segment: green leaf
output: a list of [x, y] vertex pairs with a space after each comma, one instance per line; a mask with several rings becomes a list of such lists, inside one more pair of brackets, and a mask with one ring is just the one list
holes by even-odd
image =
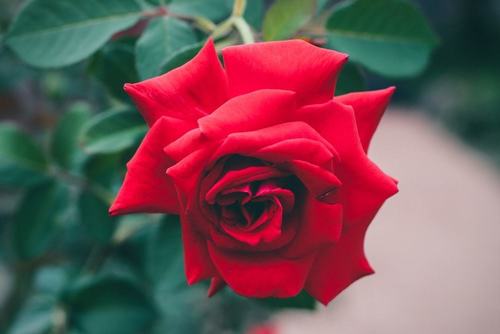
[[106, 88], [110, 95], [123, 101], [130, 102], [128, 95], [124, 92], [123, 87], [124, 83], [135, 82], [139, 81], [135, 66], [135, 58], [133, 41], [128, 39], [122, 39], [118, 41], [110, 43], [100, 50], [92, 59], [89, 65], [89, 70]]
[[43, 153], [40, 148], [36, 145], [30, 137], [11, 124], [0, 124], [0, 185], [15, 186], [29, 186], [38, 183], [47, 178], [46, 174], [48, 165]]
[[315, 0], [276, 0], [266, 13], [263, 25], [263, 37], [266, 41], [286, 39], [291, 37], [306, 23], [310, 20], [315, 11]]
[[365, 90], [365, 79], [358, 64], [357, 66], [350, 61], [344, 65], [336, 86], [335, 91], [336, 96], [348, 93]]
[[69, 320], [70, 328], [78, 329], [84, 333], [101, 334], [128, 334], [145, 333], [151, 327], [156, 315], [151, 301], [139, 286], [130, 280], [117, 277], [93, 277], [78, 283], [68, 294], [66, 301], [69, 307]]
[[398, 0], [358, 0], [343, 3], [335, 8], [326, 25], [329, 32], [328, 43], [330, 47], [348, 53], [353, 60], [360, 63], [373, 71], [382, 75], [397, 77], [410, 76], [416, 75], [425, 68], [432, 50], [437, 44], [437, 38], [420, 12], [409, 2]]
[[78, 201], [78, 206], [81, 224], [85, 227], [88, 232], [93, 239], [103, 244], [108, 242], [113, 234], [116, 225], [117, 219], [116, 217], [110, 217], [108, 213], [109, 205], [89, 191], [83, 191], [80, 195]]
[[42, 67], [58, 67], [72, 64], [84, 59], [100, 48], [115, 33], [136, 23], [141, 14], [141, 8], [137, 0], [73, 0], [69, 1], [55, 0], [34, 0], [27, 3], [15, 19], [8, 32], [5, 41], [8, 46], [15, 51], [18, 56], [31, 65]]
[[61, 118], [54, 131], [51, 140], [50, 153], [55, 162], [61, 167], [65, 169], [71, 169], [75, 164], [81, 152], [80, 148], [78, 146], [78, 140], [83, 127], [90, 117], [90, 105], [83, 103], [77, 103], [70, 108]]
[[84, 163], [82, 171], [86, 178], [106, 189], [113, 189], [115, 185], [116, 188], [120, 186], [123, 180], [123, 175], [125, 171], [125, 165], [129, 158], [122, 151], [117, 153], [109, 154], [99, 154], [90, 156]]
[[180, 15], [197, 16], [202, 16], [214, 21], [219, 21], [229, 16], [231, 12], [232, 8], [233, 0], [172, 0], [168, 6], [168, 8], [172, 13]]
[[51, 295], [35, 295], [29, 299], [19, 312], [14, 322], [11, 326], [7, 334], [43, 334], [48, 333], [53, 328], [54, 320], [54, 314], [56, 307], [56, 299]]
[[25, 259], [29, 259], [37, 257], [41, 255], [49, 248], [54, 237], [59, 230], [59, 221], [62, 210], [65, 206], [67, 199], [67, 190], [54, 182], [48, 182], [28, 190], [21, 202], [16, 214], [12, 228], [12, 237], [13, 247], [19, 257]]
[[179, 217], [173, 215], [168, 217], [161, 222], [156, 224], [149, 232], [146, 253], [146, 272], [153, 282], [163, 282], [163, 291], [169, 286], [173, 291], [185, 284], [186, 280], [184, 273], [182, 243]]
[[81, 141], [85, 151], [91, 154], [100, 153], [106, 153], [117, 152], [133, 146], [137, 144], [147, 131], [147, 127], [139, 113], [133, 110], [113, 110], [101, 113], [93, 117], [86, 125], [82, 133]]
[[260, 31], [262, 26], [264, 13], [264, 8], [265, 8], [263, 0], [251, 0], [247, 1], [247, 5], [244, 14], [244, 18], [252, 27], [258, 31]]
[[269, 298], [258, 300], [263, 303], [267, 306], [274, 309], [274, 308], [281, 309], [287, 308], [306, 309], [312, 310], [315, 309], [316, 303], [315, 299], [308, 294], [304, 290], [296, 296], [291, 298], [282, 299], [278, 298]]
[[147, 28], [136, 44], [136, 65], [141, 78], [146, 79], [161, 74], [162, 65], [170, 59], [174, 57], [181, 50], [187, 46], [197, 43], [197, 39], [194, 30], [186, 23], [177, 19], [169, 17], [161, 17], [153, 20], [149, 23]]
[[199, 42], [199, 43], [186, 46], [180, 50], [171, 57], [165, 60], [161, 67], [162, 68], [161, 73], [165, 73], [184, 64], [195, 56], [203, 46], [203, 42]]

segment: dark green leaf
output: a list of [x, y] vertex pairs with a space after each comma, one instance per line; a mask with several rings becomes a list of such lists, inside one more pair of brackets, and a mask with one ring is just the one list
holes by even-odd
[[61, 167], [65, 169], [71, 169], [75, 164], [81, 151], [78, 146], [78, 141], [82, 127], [90, 117], [90, 105], [83, 103], [77, 103], [70, 108], [61, 118], [53, 134], [50, 147], [51, 155], [55, 162]]
[[33, 141], [30, 137], [22, 132], [14, 126], [9, 124], [0, 124], [0, 185], [17, 186], [26, 186], [35, 184], [46, 178], [47, 166], [47, 162], [41, 150]]
[[89, 66], [89, 70], [106, 88], [111, 95], [123, 101], [129, 102], [130, 101], [123, 89], [124, 83], [136, 82], [140, 80], [135, 69], [135, 61], [134, 46], [131, 40], [126, 39], [114, 42], [107, 45], [94, 56]]
[[251, 0], [246, 2], [247, 4], [244, 15], [245, 20], [255, 29], [260, 32], [262, 26], [264, 13], [264, 0]]
[[128, 159], [124, 158], [124, 154], [120, 152], [121, 153], [92, 155], [85, 163], [83, 167], [83, 172], [86, 178], [108, 189], [112, 189], [114, 185], [119, 186], [123, 180], [122, 177], [125, 170], [125, 164]]
[[136, 65], [139, 73], [142, 79], [146, 79], [161, 74], [162, 64], [173, 58], [179, 52], [184, 48], [193, 44], [197, 43], [197, 39], [194, 30], [186, 23], [177, 19], [169, 17], [161, 17], [152, 20], [143, 34], [137, 42], [136, 47]]
[[186, 283], [183, 266], [183, 257], [180, 224], [178, 216], [169, 216], [160, 223], [157, 223], [149, 232], [148, 237], [146, 259], [146, 271], [151, 279], [155, 282], [159, 282], [163, 281], [163, 289], [169, 286], [174, 290]]
[[291, 37], [306, 23], [310, 20], [315, 11], [315, 0], [276, 0], [265, 15], [263, 26], [263, 38], [268, 41], [286, 39]]
[[147, 131], [147, 127], [139, 113], [133, 110], [112, 110], [110, 111], [101, 113], [93, 117], [87, 124], [83, 130], [81, 140], [83, 146], [85, 151], [92, 154], [97, 153], [106, 153], [117, 152], [137, 144]]
[[162, 66], [162, 72], [165, 73], [184, 64], [195, 56], [203, 46], [203, 43], [196, 43], [198, 44], [193, 44], [185, 47], [177, 52], [173, 57], [166, 59]]
[[260, 300], [259, 301], [267, 305], [268, 307], [281, 309], [286, 308], [310, 309], [314, 309], [316, 304], [315, 299], [305, 292], [303, 291], [298, 295], [291, 298], [282, 299], [278, 298], [268, 298]]
[[51, 295], [35, 295], [29, 299], [20, 311], [7, 334], [43, 334], [48, 333], [53, 328], [54, 320], [54, 315], [56, 308], [56, 299]]
[[[165, 292], [160, 285], [155, 291], [155, 295], [156, 303], [161, 313], [161, 317], [155, 325], [151, 334], [166, 334], [203, 333], [203, 328], [210, 324], [218, 322], [217, 319], [223, 312], [216, 314], [211, 318], [204, 318], [204, 311], [213, 305], [206, 295], [206, 287], [195, 286], [189, 287], [185, 286], [173, 291], [169, 288]], [[218, 330], [214, 327], [211, 333], [236, 333], [231, 331]]]
[[92, 193], [88, 191], [83, 191], [80, 195], [78, 202], [78, 205], [81, 223], [92, 237], [92, 238], [101, 243], [107, 243], [110, 239], [114, 231], [116, 224], [117, 217], [110, 217], [108, 213], [109, 205], [101, 199], [97, 197]]
[[100, 334], [134, 334], [146, 332], [151, 327], [155, 317], [155, 311], [150, 299], [148, 297], [138, 285], [127, 279], [113, 277], [97, 278], [93, 277], [76, 285], [67, 296], [66, 301], [69, 307], [69, 322], [71, 328], [78, 329], [85, 333]]
[[214, 21], [219, 21], [229, 16], [231, 12], [232, 8], [233, 0], [172, 0], [168, 6], [169, 10], [173, 13], [191, 16], [200, 16], [208, 18]]
[[134, 24], [139, 18], [141, 14], [141, 8], [137, 0], [74, 0], [70, 1], [54, 0], [34, 0], [27, 3], [15, 19], [6, 36], [6, 44], [14, 50], [23, 60], [32, 65], [43, 67], [52, 67], [63, 66], [75, 63], [87, 57], [100, 48], [113, 34]]
[[437, 45], [437, 39], [420, 12], [409, 2], [398, 0], [357, 0], [343, 3], [335, 8], [327, 23], [327, 28], [329, 32], [329, 47], [348, 53], [352, 60], [359, 62], [371, 70], [380, 74], [390, 76], [409, 76], [416, 75], [425, 68], [432, 50]]
[[360, 68], [356, 65], [351, 62], [345, 64], [339, 77], [335, 91], [335, 95], [340, 95], [348, 93], [357, 91], [361, 91], [365, 89], [365, 80], [362, 73]]
[[13, 247], [20, 258], [29, 259], [42, 255], [51, 245], [53, 238], [59, 229], [60, 220], [60, 215], [66, 203], [67, 197], [67, 190], [54, 182], [49, 182], [30, 189], [25, 195], [17, 211], [12, 228], [12, 237]]

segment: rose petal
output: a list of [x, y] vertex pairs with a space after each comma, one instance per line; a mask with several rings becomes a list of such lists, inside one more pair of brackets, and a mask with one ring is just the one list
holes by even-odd
[[124, 88], [135, 102], [147, 123], [151, 126], [162, 116], [170, 116], [190, 120], [194, 122], [199, 118], [210, 113], [227, 100], [227, 79], [224, 71], [218, 59], [213, 42], [210, 38], [205, 45], [194, 58], [182, 66], [160, 76], [132, 84], [126, 84]]
[[351, 106], [354, 110], [357, 125], [361, 143], [366, 153], [367, 151], [372, 137], [386, 109], [395, 90], [395, 87], [390, 87], [386, 89], [373, 91], [351, 93], [336, 97], [335, 100], [341, 103]]
[[279, 201], [275, 201], [275, 205], [266, 209], [258, 219], [246, 228], [242, 227], [229, 225], [222, 222], [221, 227], [227, 234], [239, 241], [247, 244], [251, 246], [256, 246], [262, 242], [270, 243], [281, 235], [281, 227], [283, 216], [283, 209]]
[[312, 126], [326, 139], [334, 146], [338, 153], [340, 161], [335, 171], [336, 175], [342, 183], [337, 195], [337, 200], [344, 205], [344, 223], [348, 225], [363, 223], [372, 219], [385, 200], [397, 192], [397, 186], [393, 179], [384, 173], [372, 162], [368, 158], [362, 147], [357, 130], [355, 117], [352, 108], [334, 101], [323, 104], [307, 106], [297, 111], [296, 117], [306, 122]]
[[315, 164], [322, 165], [331, 161], [335, 156], [335, 151], [330, 143], [321, 136], [309, 125], [303, 122], [289, 122], [253, 131], [230, 134], [220, 145], [214, 156], [216, 158], [231, 154], [239, 154], [269, 161], [277, 163], [287, 161], [294, 159], [307, 161]]
[[291, 160], [279, 165], [301, 180], [304, 185], [315, 198], [324, 202], [333, 203], [337, 200], [336, 194], [341, 184], [340, 180], [335, 175], [332, 171], [327, 170], [323, 168], [305, 161], [297, 160]]
[[191, 285], [203, 280], [216, 276], [216, 271], [209, 256], [207, 248], [207, 243], [206, 239], [200, 232], [195, 229], [195, 226], [188, 215], [181, 214], [182, 239], [183, 239], [184, 254], [185, 272], [188, 284]]
[[219, 291], [226, 286], [226, 283], [218, 276], [212, 277], [208, 291], [208, 297], [212, 297], [213, 296]]
[[284, 212], [287, 213], [291, 211], [294, 207], [295, 203], [295, 197], [293, 192], [289, 189], [281, 187], [276, 180], [267, 180], [260, 185], [254, 197], [259, 198], [274, 197], [278, 199], [283, 207]]
[[301, 223], [298, 228], [295, 239], [281, 251], [282, 257], [293, 258], [299, 257], [311, 252], [325, 247], [334, 245], [339, 239], [341, 234], [343, 224], [342, 205], [338, 204], [330, 204], [319, 201], [309, 194], [301, 202], [303, 207], [299, 210]]
[[209, 242], [208, 244], [209, 254], [219, 273], [226, 283], [237, 293], [243, 296], [256, 298], [271, 297], [279, 297], [283, 298], [290, 297], [297, 295], [302, 289], [316, 254], [311, 254], [298, 259], [291, 260], [283, 258], [273, 253], [259, 254], [249, 254], [234, 252], [222, 251]]
[[265, 180], [271, 178], [283, 177], [288, 174], [275, 168], [267, 166], [253, 166], [238, 170], [230, 170], [219, 179], [210, 189], [205, 196], [206, 201], [211, 204], [215, 203], [216, 195], [227, 189], [232, 188], [242, 184], [246, 184], [254, 181]]
[[172, 179], [178, 191], [180, 200], [185, 201], [188, 194], [192, 194], [196, 187], [202, 172], [206, 166], [206, 162], [210, 160], [214, 152], [216, 143], [211, 143], [193, 152], [174, 165], [168, 168], [166, 172]]
[[368, 224], [359, 224], [350, 228], [345, 231], [337, 244], [319, 252], [307, 280], [305, 288], [307, 292], [322, 303], [326, 305], [343, 290], [356, 280], [362, 277], [373, 273], [373, 269], [370, 266], [364, 254], [364, 238], [366, 230]]
[[290, 111], [296, 108], [296, 95], [293, 91], [267, 89], [260, 90], [237, 96], [229, 100], [211, 114], [201, 118], [198, 121], [199, 128], [204, 135], [213, 138], [222, 138], [232, 133], [256, 130], [285, 122], [289, 117]]
[[283, 89], [297, 92], [300, 104], [307, 104], [325, 102], [333, 97], [337, 77], [342, 66], [347, 61], [347, 56], [338, 52], [320, 48], [301, 40], [291, 40], [232, 46], [226, 48], [222, 51], [230, 89], [230, 96], [237, 96], [261, 89]]
[[172, 182], [167, 176], [166, 171], [171, 163], [163, 152], [163, 147], [191, 128], [189, 124], [183, 121], [167, 117], [162, 117], [148, 132], [136, 153], [127, 165], [127, 174], [120, 190], [110, 210], [110, 214], [115, 215], [137, 212], [179, 213], [176, 191]]
[[208, 140], [201, 132], [197, 127], [188, 132], [183, 136], [174, 141], [165, 147], [164, 151], [167, 156], [174, 161], [177, 162], [181, 160], [185, 157], [190, 154], [194, 151], [204, 146], [208, 141]]

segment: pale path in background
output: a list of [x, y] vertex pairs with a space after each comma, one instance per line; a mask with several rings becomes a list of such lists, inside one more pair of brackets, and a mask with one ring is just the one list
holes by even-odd
[[320, 307], [316, 314], [288, 313], [278, 316], [279, 334], [313, 333], [318, 334], [496, 334], [500, 333], [500, 174], [484, 157], [465, 146], [420, 114], [392, 110], [384, 118], [371, 146], [370, 155], [382, 169], [399, 180], [400, 193], [386, 203], [369, 229], [366, 246], [368, 256], [377, 273], [356, 283], [343, 293], [328, 308]]

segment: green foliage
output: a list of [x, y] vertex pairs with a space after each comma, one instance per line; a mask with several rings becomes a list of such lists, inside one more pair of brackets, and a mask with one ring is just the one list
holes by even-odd
[[26, 5], [13, 22], [6, 36], [6, 44], [10, 47], [26, 62], [35, 66], [46, 67], [65, 66], [82, 60], [93, 53], [105, 44], [113, 34], [130, 26], [137, 22], [142, 10], [137, 0], [74, 0], [70, 1], [52, 0], [33, 0]]
[[112, 110], [98, 114], [89, 121], [83, 130], [81, 138], [81, 142], [85, 151], [90, 154], [101, 153], [110, 153], [119, 151], [130, 147], [137, 143], [144, 135], [147, 130], [147, 127], [139, 113], [132, 109], [119, 109], [117, 110]]
[[117, 219], [114, 217], [110, 217], [108, 213], [109, 203], [100, 198], [90, 191], [86, 190], [81, 193], [78, 200], [78, 210], [80, 217], [80, 221], [87, 231], [88, 234], [96, 241], [105, 245], [110, 240], [115, 228]]
[[315, 299], [305, 292], [303, 291], [296, 296], [292, 298], [285, 299], [275, 298], [267, 298], [260, 301], [265, 304], [269, 307], [278, 309], [287, 308], [307, 309], [311, 310], [315, 308], [316, 303]]
[[417, 74], [425, 68], [432, 50], [437, 45], [437, 38], [427, 24], [424, 18], [415, 7], [406, 1], [398, 0], [356, 0], [340, 3], [328, 19], [327, 26], [329, 33], [329, 46], [349, 54], [352, 60], [357, 61], [373, 71], [386, 76], [411, 76]]
[[7, 124], [0, 124], [0, 185], [15, 186], [26, 186], [38, 183], [42, 180], [46, 179], [46, 174], [48, 170], [48, 165], [45, 156], [41, 150], [29, 136], [22, 132], [13, 125]]
[[7, 334], [37, 334], [49, 332], [53, 326], [53, 319], [56, 306], [56, 299], [51, 295], [42, 295], [40, 296], [34, 296], [27, 301], [25, 306], [19, 314], [16, 320]]
[[138, 76], [135, 67], [135, 57], [133, 41], [127, 39], [123, 39], [118, 41], [110, 43], [102, 48], [92, 59], [88, 67], [89, 71], [100, 81], [111, 96], [122, 101], [128, 102], [129, 100], [123, 89], [124, 83], [138, 81]]
[[69, 305], [69, 326], [86, 333], [101, 334], [133, 334], [143, 332], [152, 326], [155, 315], [154, 305], [138, 284], [129, 280], [117, 277], [96, 277], [85, 278], [70, 289], [64, 301]]
[[76, 104], [62, 116], [53, 133], [51, 140], [50, 150], [51, 156], [55, 163], [59, 165], [61, 168], [70, 169], [75, 166], [76, 161], [79, 157], [78, 140], [82, 129], [85, 123], [90, 117], [90, 109], [89, 105], [82, 103]]
[[136, 66], [142, 79], [146, 79], [158, 75], [162, 73], [161, 65], [172, 59], [185, 48], [197, 43], [198, 41], [194, 31], [189, 24], [174, 18], [164, 17], [160, 17], [152, 20], [143, 34], [138, 40], [136, 46]]
[[335, 91], [335, 95], [340, 95], [352, 92], [365, 90], [365, 82], [364, 76], [360, 67], [356, 65], [350, 61], [345, 64], [339, 77]]
[[165, 61], [162, 65], [162, 72], [164, 73], [180, 66], [181, 66], [194, 57], [202, 47], [204, 43], [197, 43], [185, 47], [175, 53], [172, 57], [165, 59]]
[[263, 25], [263, 36], [264, 40], [277, 40], [290, 38], [306, 23], [310, 20], [315, 11], [315, 0], [276, 0], [268, 11], [265, 17]]
[[18, 257], [24, 259], [31, 259], [40, 256], [50, 247], [54, 237], [59, 230], [60, 224], [61, 214], [66, 206], [67, 190], [62, 186], [52, 181], [30, 189], [25, 195], [21, 203], [14, 222], [12, 233], [12, 245]]
[[168, 6], [169, 10], [178, 15], [198, 16], [207, 18], [214, 21], [219, 21], [224, 18], [228, 16], [231, 12], [232, 4], [232, 0], [171, 0]]
[[[0, 331], [11, 334], [92, 333], [236, 333], [244, 332], [253, 322], [265, 320], [273, 312], [288, 307], [311, 309], [316, 305], [313, 298], [304, 292], [291, 299], [248, 300], [224, 289], [211, 299], [206, 298], [207, 283], [188, 288], [185, 280], [180, 225], [178, 216], [142, 215], [110, 217], [107, 210], [123, 179], [125, 166], [147, 131], [147, 126], [123, 90], [123, 85], [158, 75], [183, 65], [195, 56], [208, 38], [212, 37], [219, 51], [223, 46], [249, 42], [253, 39], [276, 40], [300, 37], [319, 45], [350, 53], [351, 60], [342, 71], [336, 89], [336, 95], [364, 89], [366, 69], [387, 76], [407, 76], [416, 74], [423, 68], [437, 40], [416, 8], [406, 2], [395, 0], [368, 0], [342, 1], [332, 12], [325, 27], [323, 21], [333, 1], [323, 0], [247, 0], [245, 10], [233, 10], [233, 0], [29, 0], [14, 19], [4, 39], [5, 44], [24, 62], [35, 67], [64, 67], [82, 61], [86, 63], [45, 75], [25, 66], [22, 71], [12, 70], [12, 64], [19, 66], [10, 52], [0, 54], [0, 58], [10, 57], [9, 64], [0, 66], [0, 78], [7, 78], [9, 83], [0, 87], [11, 89], [28, 76], [43, 82], [41, 90], [46, 99], [39, 105], [53, 107], [43, 126], [34, 130], [32, 137], [11, 124], [0, 124], [0, 187], [17, 190], [21, 196], [11, 217], [0, 212], [0, 218], [7, 217], [6, 229], [0, 224], [1, 237], [9, 241], [12, 253], [5, 261], [14, 274], [19, 300], [0, 313]], [[92, 91], [73, 83], [85, 74], [96, 79], [101, 86]], [[70, 87], [78, 93], [69, 97]], [[49, 138], [47, 146], [39, 144]]]

